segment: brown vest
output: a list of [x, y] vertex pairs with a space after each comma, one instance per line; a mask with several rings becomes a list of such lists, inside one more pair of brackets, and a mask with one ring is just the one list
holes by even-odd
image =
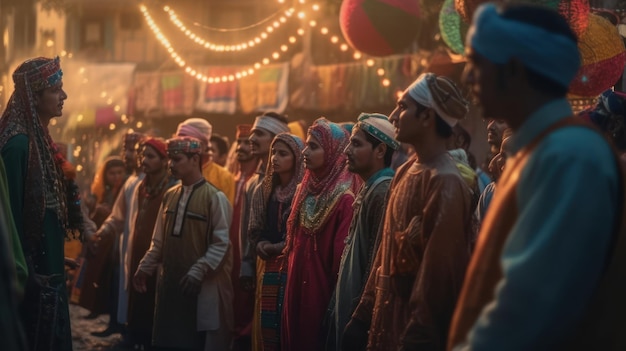
[[[534, 149], [544, 137], [557, 129], [572, 126], [582, 126], [594, 129], [591, 125], [578, 118], [568, 118], [552, 125], [509, 161], [496, 190], [497, 194], [493, 199], [482, 226], [476, 248], [468, 269], [462, 291], [454, 315], [448, 340], [448, 350], [465, 341], [468, 334], [480, 315], [484, 307], [494, 299], [496, 286], [502, 277], [501, 264], [500, 260], [504, 245], [513, 226], [517, 220], [516, 193], [519, 177]], [[607, 259], [607, 265], [595, 293], [583, 318], [567, 340], [560, 345], [555, 345], [551, 350], [626, 350], [626, 207], [623, 203], [626, 198], [626, 180], [624, 167], [615, 153], [621, 180], [621, 206], [611, 251]]]

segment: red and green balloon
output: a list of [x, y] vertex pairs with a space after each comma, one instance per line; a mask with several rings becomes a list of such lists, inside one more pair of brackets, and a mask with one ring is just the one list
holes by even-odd
[[355, 49], [366, 54], [374, 56], [385, 56], [401, 52], [411, 45], [419, 31], [419, 26], [415, 24], [420, 21], [423, 13], [418, 0], [344, 0], [341, 6], [340, 15], [340, 24], [343, 35], [351, 46]]

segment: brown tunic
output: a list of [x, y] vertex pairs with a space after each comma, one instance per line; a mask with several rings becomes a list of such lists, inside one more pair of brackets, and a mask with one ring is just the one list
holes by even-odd
[[[155, 224], [157, 218], [164, 194], [174, 183], [165, 179], [165, 184], [158, 189], [153, 194], [149, 194], [146, 190], [144, 184], [140, 184], [138, 189], [135, 192], [138, 202], [138, 212], [135, 219], [134, 232], [131, 238], [132, 242], [128, 256], [130, 268], [129, 272], [136, 272], [140, 261], [145, 254], [149, 249]], [[131, 333], [137, 333], [145, 335], [150, 335], [152, 331], [155, 302], [155, 295], [156, 277], [150, 276], [147, 280], [147, 289], [146, 293], [138, 293], [134, 288], [129, 288], [128, 328]]]
[[400, 348], [427, 350], [444, 350], [448, 328], [470, 256], [475, 232], [471, 210], [470, 192], [449, 155], [445, 154], [428, 163], [420, 163], [414, 159], [406, 163], [398, 170], [391, 186], [391, 192], [380, 247], [360, 303], [352, 317], [371, 324], [367, 350], [396, 350]]

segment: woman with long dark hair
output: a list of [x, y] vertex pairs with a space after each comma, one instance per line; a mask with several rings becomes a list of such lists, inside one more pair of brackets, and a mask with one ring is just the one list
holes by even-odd
[[258, 256], [265, 261], [265, 265], [262, 282], [260, 304], [260, 313], [263, 347], [264, 351], [280, 350], [280, 324], [286, 277], [286, 265], [281, 253], [285, 245], [287, 219], [291, 210], [292, 199], [304, 172], [302, 162], [302, 152], [304, 145], [303, 140], [293, 134], [285, 133], [280, 133], [272, 140], [266, 174], [261, 190], [254, 199], [252, 223], [250, 228], [254, 236], [258, 238], [256, 249]]

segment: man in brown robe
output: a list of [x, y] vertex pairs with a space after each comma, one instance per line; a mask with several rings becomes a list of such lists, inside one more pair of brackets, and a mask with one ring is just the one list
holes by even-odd
[[396, 140], [412, 144], [417, 154], [398, 169], [390, 187], [390, 197], [383, 225], [382, 241], [360, 302], [345, 330], [342, 350], [363, 350], [367, 343], [367, 350], [445, 350], [447, 332], [471, 252], [473, 236], [470, 190], [460, 175], [454, 161], [446, 151], [446, 140], [452, 133], [452, 127], [466, 115], [468, 107], [460, 92], [450, 80], [430, 73], [421, 75], [402, 95], [389, 119], [396, 128]]
[[[132, 196], [135, 210], [132, 214], [132, 224], [125, 260], [125, 267], [127, 272], [135, 272], [141, 259], [149, 249], [155, 223], [163, 196], [168, 189], [174, 185], [176, 180], [168, 174], [168, 161], [165, 141], [152, 137], [143, 143], [141, 158], [141, 164], [145, 177], [134, 191]], [[139, 293], [130, 287], [130, 278], [125, 282], [125, 286], [129, 293], [128, 320], [128, 330], [131, 341], [141, 349], [149, 349], [151, 344], [155, 298], [156, 278], [150, 277], [147, 282], [147, 292], [143, 294]]]

